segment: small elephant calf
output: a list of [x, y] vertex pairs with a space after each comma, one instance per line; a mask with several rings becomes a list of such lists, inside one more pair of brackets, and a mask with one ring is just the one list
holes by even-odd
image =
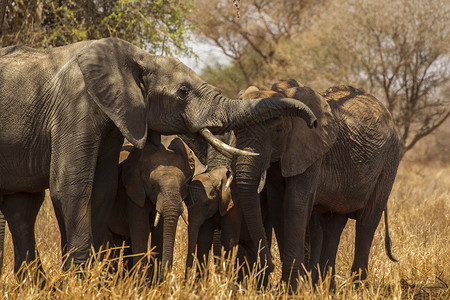
[[[242, 262], [244, 261], [244, 254], [250, 264], [256, 261], [257, 253], [253, 251], [252, 242], [246, 228], [246, 224], [242, 218], [242, 211], [239, 204], [232, 200], [231, 183], [232, 177], [229, 176], [228, 168], [224, 166], [220, 166], [212, 169], [208, 172], [194, 176], [188, 188], [189, 192], [187, 200], [189, 214], [188, 235], [188, 253], [186, 263], [187, 270], [193, 266], [195, 251], [197, 250], [196, 256], [200, 266], [204, 266], [208, 260], [210, 250], [213, 245], [215, 254], [223, 246], [225, 251], [231, 251], [235, 246], [239, 245], [238, 259]], [[271, 236], [272, 228], [268, 221], [267, 213], [266, 212], [264, 220], [267, 228], [267, 235]], [[217, 230], [220, 230], [220, 244], [217, 234]], [[263, 211], [267, 212], [264, 203], [262, 203]], [[260, 201], [265, 202], [265, 198], [263, 194]]]
[[132, 262], [133, 266], [147, 254], [148, 239], [151, 231], [151, 246], [155, 247], [156, 257], [164, 267], [159, 275], [162, 279], [166, 267], [170, 268], [172, 264], [174, 243], [178, 219], [180, 214], [187, 223], [186, 211], [183, 200], [187, 195], [187, 184], [195, 173], [195, 158], [193, 153], [178, 137], [169, 139], [163, 137], [163, 142], [157, 146], [148, 141], [143, 150], [132, 148], [128, 157], [120, 163], [119, 186], [113, 210], [108, 223], [110, 244], [114, 246], [121, 246], [122, 241], [129, 239], [131, 243]]

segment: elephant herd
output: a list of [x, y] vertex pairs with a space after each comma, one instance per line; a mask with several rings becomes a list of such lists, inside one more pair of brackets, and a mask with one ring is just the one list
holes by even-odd
[[[363, 281], [367, 275], [369, 253], [375, 231], [384, 212], [386, 249], [389, 258], [393, 260], [387, 223], [387, 203], [400, 159], [400, 146], [391, 115], [378, 100], [364, 92], [349, 86], [336, 86], [320, 94], [294, 80], [282, 80], [265, 90], [251, 86], [233, 99], [226, 98], [177, 59], [150, 54], [120, 39], [108, 38], [44, 50], [15, 46], [0, 49], [0, 209], [8, 223], [14, 246], [14, 270], [21, 277], [20, 266], [36, 259], [34, 225], [44, 197], [44, 190], [48, 188], [60, 230], [62, 253], [67, 256], [63, 267], [82, 266], [91, 255], [91, 249], [97, 250], [104, 246], [126, 246], [128, 267], [142, 260], [146, 262], [149, 235], [161, 268], [157, 268], [160, 279], [172, 264], [177, 223], [180, 216], [188, 225], [188, 242], [187, 269], [193, 266], [194, 255], [203, 264], [213, 243], [229, 251], [238, 246], [238, 259], [264, 269], [259, 282], [264, 286], [274, 268], [270, 250], [273, 232], [277, 241], [282, 265], [282, 280], [296, 290], [298, 277], [310, 270], [315, 281], [330, 269], [333, 275], [340, 235], [349, 217], [356, 220], [355, 251], [352, 269]], [[123, 146], [124, 137], [131, 144]]]

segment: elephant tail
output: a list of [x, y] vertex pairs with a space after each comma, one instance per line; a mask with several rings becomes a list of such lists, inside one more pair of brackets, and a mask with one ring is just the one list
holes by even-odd
[[5, 229], [5, 225], [6, 221], [4, 216], [2, 212], [0, 210], [0, 276], [2, 273], [3, 262], [4, 252], [4, 243]]
[[388, 221], [387, 204], [384, 210], [385, 228], [385, 245], [386, 253], [389, 259], [394, 262], [398, 262], [398, 260], [393, 257], [391, 249], [391, 239], [389, 233], [388, 225]]

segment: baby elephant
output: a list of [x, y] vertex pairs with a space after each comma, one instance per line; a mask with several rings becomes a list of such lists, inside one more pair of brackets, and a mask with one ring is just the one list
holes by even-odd
[[[233, 202], [231, 190], [230, 186], [232, 177], [230, 177], [227, 167], [223, 166], [219, 166], [206, 173], [199, 174], [194, 176], [188, 188], [189, 194], [186, 202], [188, 206], [189, 217], [188, 232], [188, 253], [186, 263], [187, 270], [193, 266], [193, 262], [196, 249], [198, 262], [202, 267], [208, 260], [209, 252], [212, 246], [214, 246], [214, 252], [217, 256], [217, 250], [223, 246], [225, 251], [230, 251], [235, 246], [239, 245], [238, 258], [243, 263], [245, 254], [247, 261], [251, 263], [256, 260], [257, 255], [251, 247], [252, 243], [242, 216], [242, 212], [238, 203]], [[265, 226], [267, 226], [267, 233], [270, 237], [272, 229], [265, 214], [263, 218]], [[217, 234], [217, 229], [220, 229], [220, 244]], [[263, 212], [266, 213], [265, 205], [262, 203]], [[261, 201], [264, 202], [265, 197], [262, 193]]]
[[133, 266], [146, 255], [149, 235], [151, 231], [151, 246], [155, 247], [156, 257], [162, 264], [160, 278], [164, 277], [165, 268], [170, 268], [173, 260], [174, 243], [178, 219], [180, 214], [187, 223], [186, 211], [182, 201], [187, 195], [187, 184], [195, 173], [195, 160], [193, 152], [178, 138], [174, 138], [168, 147], [164, 146], [168, 141], [155, 145], [148, 141], [143, 150], [135, 148], [131, 149], [128, 158], [120, 163], [119, 185], [115, 203], [108, 225], [110, 233], [109, 240], [113, 246], [120, 246], [123, 240], [130, 239], [131, 243], [132, 262]]
[[[197, 249], [197, 257], [200, 265], [204, 264], [204, 259], [208, 260], [208, 255], [212, 245], [214, 232], [215, 229], [222, 229], [222, 236], [229, 236], [230, 242], [237, 242], [239, 235], [241, 216], [240, 210], [233, 208], [234, 204], [232, 200], [230, 188], [227, 185], [227, 168], [223, 166], [212, 169], [210, 172], [195, 175], [188, 187], [189, 193], [187, 201], [189, 214], [188, 237], [188, 252], [186, 264], [187, 268], [192, 268], [196, 247]], [[229, 224], [221, 228], [221, 221]]]

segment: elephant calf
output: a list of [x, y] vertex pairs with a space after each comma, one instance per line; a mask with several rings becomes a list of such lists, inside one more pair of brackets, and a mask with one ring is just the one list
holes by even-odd
[[[155, 247], [156, 257], [162, 264], [162, 266], [170, 268], [172, 264], [174, 243], [178, 219], [180, 214], [187, 223], [186, 211], [182, 201], [187, 195], [187, 184], [195, 173], [195, 159], [192, 151], [178, 138], [163, 138], [162, 144], [157, 145], [147, 142], [143, 150], [133, 148], [126, 159], [120, 163], [119, 186], [113, 210], [108, 223], [110, 243], [116, 246], [120, 246], [123, 239], [131, 239], [131, 251], [133, 255], [132, 264], [136, 264], [147, 252], [148, 238], [151, 231], [151, 246]], [[162, 269], [160, 277], [164, 277], [164, 269]], [[169, 144], [167, 148], [164, 144]]]
[[[193, 266], [195, 251], [197, 250], [197, 258], [200, 266], [204, 266], [208, 260], [209, 252], [212, 245], [217, 256], [217, 250], [223, 247], [225, 251], [231, 251], [235, 246], [239, 245], [238, 258], [242, 264], [245, 258], [251, 265], [256, 262], [257, 256], [257, 252], [253, 249], [251, 239], [246, 228], [245, 222], [242, 218], [242, 211], [238, 202], [234, 202], [232, 198], [231, 185], [232, 176], [230, 177], [227, 166], [218, 166], [205, 173], [194, 176], [188, 188], [189, 192], [187, 200], [189, 216], [188, 235], [188, 253], [186, 263], [187, 270]], [[266, 208], [266, 200], [264, 192], [261, 198], [267, 237], [271, 237], [272, 227], [268, 219], [268, 212]], [[243, 275], [240, 271], [239, 275]]]

